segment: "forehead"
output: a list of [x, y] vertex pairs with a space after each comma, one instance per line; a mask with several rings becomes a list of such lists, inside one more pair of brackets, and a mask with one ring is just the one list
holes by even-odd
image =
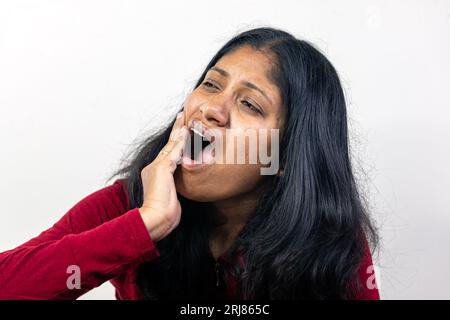
[[258, 77], [267, 77], [270, 71], [271, 64], [267, 54], [252, 48], [249, 46], [244, 46], [238, 48], [227, 54], [222, 57], [216, 64], [216, 66], [226, 66], [237, 73], [245, 71], [249, 76], [252, 75]]
[[[280, 101], [280, 94], [277, 86], [271, 79], [270, 73], [272, 69], [272, 62], [268, 54], [257, 50], [249, 46], [242, 46], [225, 55], [217, 62], [215, 66], [225, 70], [229, 73], [232, 81], [249, 81], [260, 87], [271, 97], [272, 101]], [[214, 71], [209, 71], [215, 74], [218, 73]]]

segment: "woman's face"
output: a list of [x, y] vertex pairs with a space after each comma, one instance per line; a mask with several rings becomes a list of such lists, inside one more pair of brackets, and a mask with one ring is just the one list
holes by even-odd
[[[258, 158], [257, 163], [249, 161], [249, 150], [253, 152], [249, 146], [247, 137], [245, 148], [238, 150], [236, 139], [227, 138], [227, 132], [236, 132], [235, 129], [248, 130], [261, 133], [265, 129], [269, 134], [263, 135], [266, 140], [268, 153], [271, 149], [271, 129], [281, 129], [284, 122], [284, 116], [280, 91], [270, 78], [271, 63], [267, 55], [248, 46], [243, 46], [222, 57], [207, 73], [202, 83], [186, 99], [184, 106], [187, 125], [194, 123], [201, 124], [200, 128], [211, 129], [222, 136], [223, 152], [222, 159], [226, 159], [226, 153], [234, 152], [235, 156], [239, 152], [243, 153], [245, 158], [245, 164], [236, 164], [237, 160], [231, 162], [225, 160], [221, 163], [194, 165], [185, 157], [175, 173], [176, 190], [184, 197], [195, 201], [210, 202], [225, 200], [235, 197], [256, 192], [263, 186], [267, 176], [260, 174], [262, 165]], [[256, 147], [258, 155], [262, 140], [258, 133]]]

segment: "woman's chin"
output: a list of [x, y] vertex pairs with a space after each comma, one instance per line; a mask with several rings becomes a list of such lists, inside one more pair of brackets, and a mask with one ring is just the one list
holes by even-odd
[[221, 189], [220, 186], [212, 184], [211, 182], [217, 179], [212, 178], [210, 173], [205, 171], [191, 172], [179, 167], [176, 171], [174, 175], [175, 182], [175, 186], [178, 193], [185, 198], [193, 201], [202, 202], [211, 202], [217, 200], [213, 192]]
[[199, 191], [200, 190], [195, 190], [189, 189], [191, 190], [186, 190], [183, 188], [178, 188], [177, 186], [177, 193], [189, 200], [199, 202], [212, 202], [216, 200], [205, 192]]
[[227, 189], [224, 185], [225, 181], [221, 183], [211, 183], [210, 179], [199, 179], [192, 177], [188, 175], [175, 175], [175, 186], [178, 194], [189, 200], [200, 202], [213, 202], [222, 200], [227, 198]]

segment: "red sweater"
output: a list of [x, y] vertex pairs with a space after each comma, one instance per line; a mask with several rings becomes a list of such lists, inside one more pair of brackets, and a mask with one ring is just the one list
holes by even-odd
[[[136, 277], [136, 268], [142, 263], [160, 257], [156, 244], [151, 239], [137, 208], [130, 208], [126, 188], [123, 180], [116, 180], [113, 184], [94, 192], [80, 201], [50, 228], [39, 235], [14, 249], [0, 253], [0, 299], [75, 299], [90, 290], [109, 280], [115, 286], [117, 299], [139, 299], [143, 298], [134, 282]], [[361, 265], [359, 275], [364, 288], [357, 295], [357, 299], [379, 299], [378, 289], [368, 289], [365, 285], [369, 275], [366, 270], [373, 263], [369, 253]], [[80, 271], [81, 289], [74, 288], [70, 289], [67, 284], [68, 278], [75, 274], [73, 269], [67, 269], [73, 265], [78, 266]], [[237, 299], [237, 280], [225, 279], [226, 297]], [[229, 258], [222, 256], [217, 261], [227, 262]]]

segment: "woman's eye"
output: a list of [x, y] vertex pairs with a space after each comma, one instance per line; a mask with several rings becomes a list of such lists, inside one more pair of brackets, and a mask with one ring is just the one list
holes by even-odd
[[243, 100], [241, 101], [243, 105], [244, 105], [252, 111], [257, 113], [262, 114], [260, 110], [252, 104], [246, 100]]
[[219, 88], [212, 83], [208, 81], [204, 81], [202, 85], [205, 87], [210, 88], [218, 89]]

